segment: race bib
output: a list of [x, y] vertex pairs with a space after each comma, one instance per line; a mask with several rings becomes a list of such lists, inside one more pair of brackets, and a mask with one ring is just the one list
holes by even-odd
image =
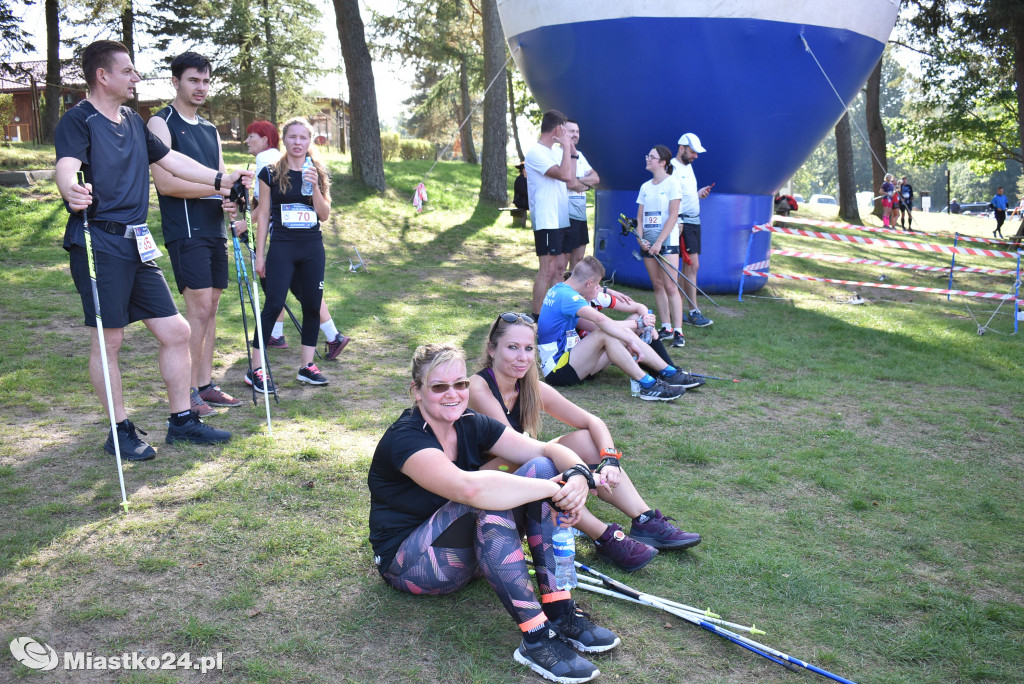
[[565, 344], [566, 351], [569, 351], [575, 347], [579, 343], [580, 339], [577, 330], [573, 329], [566, 332], [566, 346]]
[[138, 251], [142, 262], [148, 262], [158, 258], [163, 255], [158, 248], [146, 224], [136, 224], [127, 227], [132, 233], [135, 238]]
[[661, 213], [645, 213], [643, 220], [645, 228], [652, 228], [661, 229], [662, 221]]
[[283, 226], [291, 229], [307, 229], [312, 228], [317, 225], [318, 219], [312, 207], [304, 204], [286, 204], [281, 207], [282, 223]]

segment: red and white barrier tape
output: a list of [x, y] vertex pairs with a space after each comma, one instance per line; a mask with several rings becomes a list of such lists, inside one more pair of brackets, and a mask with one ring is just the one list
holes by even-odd
[[[935, 272], [949, 272], [949, 266], [932, 266], [848, 257], [801, 252], [792, 250], [771, 249], [770, 254], [774, 255], [806, 258], [837, 263], [850, 263]], [[1000, 275], [1016, 275], [1016, 270], [979, 268], [960, 266], [955, 266], [953, 270], [959, 272], [980, 273]], [[751, 270], [759, 270], [766, 267], [769, 262], [764, 261], [756, 264], [751, 264], [746, 267]]]
[[774, 226], [762, 225], [754, 225], [752, 231], [757, 232], [764, 231], [845, 242], [868, 245], [877, 245], [928, 252], [934, 252], [948, 254], [966, 254], [979, 256], [1017, 258], [1017, 253], [992, 250], [947, 246], [924, 243], [889, 240], [847, 235], [842, 235]]
[[[1005, 300], [1014, 300], [1017, 296], [1013, 294], [1004, 294], [934, 288], [915, 286], [905, 286], [882, 283], [850, 281], [810, 276], [771, 273], [744, 269], [743, 274], [749, 276], [784, 279], [820, 282], [861, 287], [866, 287], [917, 292], [975, 297], [988, 299]], [[1024, 304], [1024, 300], [1017, 300], [1016, 304]]]
[[[821, 221], [789, 216], [773, 215], [772, 220], [805, 225], [832, 228], [855, 230], [879, 233], [896, 234], [907, 234], [907, 231], [881, 227], [863, 226], [837, 222]], [[970, 236], [962, 234], [952, 234], [944, 232], [928, 233], [918, 230], [914, 234], [929, 236], [936, 235], [952, 239], [959, 237], [959, 240], [992, 244], [1019, 245], [1018, 242], [988, 238]]]

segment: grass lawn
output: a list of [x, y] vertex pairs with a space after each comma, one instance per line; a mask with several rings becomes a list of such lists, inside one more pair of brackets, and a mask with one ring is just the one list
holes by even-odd
[[[127, 329], [122, 359], [128, 412], [159, 450], [155, 461], [125, 465], [130, 511], [120, 514], [116, 468], [101, 448], [107, 418], [87, 384], [87, 333], [61, 245], [66, 214], [52, 183], [0, 191], [0, 637], [0, 681], [135, 682], [540, 682], [512, 661], [516, 630], [483, 581], [449, 597], [431, 598], [403, 595], [384, 586], [373, 567], [367, 532], [366, 472], [376, 441], [408, 403], [408, 363], [416, 344], [453, 341], [476, 357], [489, 324], [500, 311], [527, 309], [536, 262], [531, 235], [495, 209], [477, 205], [478, 168], [441, 162], [427, 181], [430, 209], [417, 215], [409, 202], [430, 161], [388, 164], [389, 195], [369, 195], [352, 185], [347, 159], [334, 157], [333, 213], [324, 235], [328, 258], [325, 292], [336, 323], [354, 339], [337, 361], [321, 364], [332, 384], [319, 388], [299, 386], [297, 335], [285, 328], [293, 348], [269, 352], [281, 387], [270, 439], [261, 408], [249, 403], [208, 419], [236, 435], [224, 448], [165, 446], [166, 399], [156, 369], [156, 345], [141, 325]], [[848, 286], [775, 280], [751, 297], [716, 296], [721, 308], [703, 307], [715, 326], [690, 330], [677, 358], [694, 371], [741, 381], [713, 382], [669, 405], [631, 400], [626, 377], [614, 368], [566, 396], [606, 419], [644, 498], [705, 538], [690, 552], [664, 554], [632, 577], [601, 564], [589, 543], [580, 543], [580, 559], [634, 585], [766, 630], [763, 643], [862, 683], [1024, 682], [1024, 456], [1021, 346], [1006, 305], [979, 336], [996, 304], [897, 291], [860, 291], [869, 303], [851, 307]], [[606, 682], [795, 682], [821, 679], [809, 672], [793, 673], [663, 613], [578, 591], [582, 605], [623, 638], [622, 647], [595, 658]], [[32, 636], [63, 652], [223, 655], [223, 672], [37, 672], [15, 662], [6, 645], [21, 636]], [[248, 399], [241, 315], [233, 282], [222, 298], [214, 376], [226, 391]], [[776, 272], [945, 287], [946, 274], [774, 257]], [[947, 266], [946, 257], [776, 235], [773, 247]], [[991, 235], [985, 220], [916, 214], [915, 227]], [[1008, 292], [1012, 277], [958, 274], [961, 289]], [[958, 256], [957, 264], [1012, 269], [1011, 260]], [[629, 527], [624, 515], [597, 501], [591, 507], [603, 519]], [[369, 272], [348, 273], [356, 248], [369, 263]], [[159, 234], [155, 193], [149, 226]], [[542, 438], [561, 434], [548, 419]], [[233, 150], [228, 165], [247, 161]]]

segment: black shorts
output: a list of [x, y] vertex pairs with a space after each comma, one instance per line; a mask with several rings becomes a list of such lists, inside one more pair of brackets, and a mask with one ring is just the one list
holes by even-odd
[[568, 228], [558, 228], [560, 229], [538, 230], [534, 231], [536, 255], [541, 256], [555, 256], [567, 253], [572, 250], [566, 250], [565, 245]]
[[194, 290], [213, 288], [225, 290], [228, 282], [228, 265], [227, 242], [225, 238], [196, 237], [176, 240], [166, 244], [178, 290], [182, 294], [186, 288]]
[[555, 368], [544, 377], [544, 381], [551, 386], [570, 386], [582, 384], [585, 379], [580, 379], [576, 371], [570, 364], [570, 351], [565, 351], [559, 359], [559, 361]]
[[[148, 262], [128, 261], [99, 251], [95, 253], [97, 282], [104, 328], [123, 328], [132, 322], [154, 318], [163, 318], [176, 315], [178, 311], [169, 288], [159, 267], [152, 261]], [[70, 268], [74, 282], [82, 301], [85, 325], [96, 328], [97, 324], [86, 251], [83, 246], [73, 245], [70, 252]]]
[[681, 247], [684, 247], [687, 253], [699, 255], [701, 252], [701, 224], [695, 224], [683, 223], [681, 235]]
[[571, 252], [577, 248], [585, 246], [589, 244], [589, 228], [586, 220], [574, 219], [570, 218], [570, 225], [565, 238], [563, 248], [565, 253]]

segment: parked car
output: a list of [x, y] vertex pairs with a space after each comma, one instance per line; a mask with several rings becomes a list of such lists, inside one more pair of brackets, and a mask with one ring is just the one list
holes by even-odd
[[832, 195], [814, 194], [809, 198], [808, 204], [837, 205], [836, 199]]
[[[988, 218], [993, 218], [993, 212], [988, 202], [981, 202], [977, 203], [960, 203], [960, 214], [970, 216]], [[939, 213], [947, 213], [948, 209], [948, 205], [944, 205]]]
[[798, 194], [793, 194], [792, 196], [798, 203], [799, 204], [803, 204], [806, 202], [805, 201], [802, 195]]

